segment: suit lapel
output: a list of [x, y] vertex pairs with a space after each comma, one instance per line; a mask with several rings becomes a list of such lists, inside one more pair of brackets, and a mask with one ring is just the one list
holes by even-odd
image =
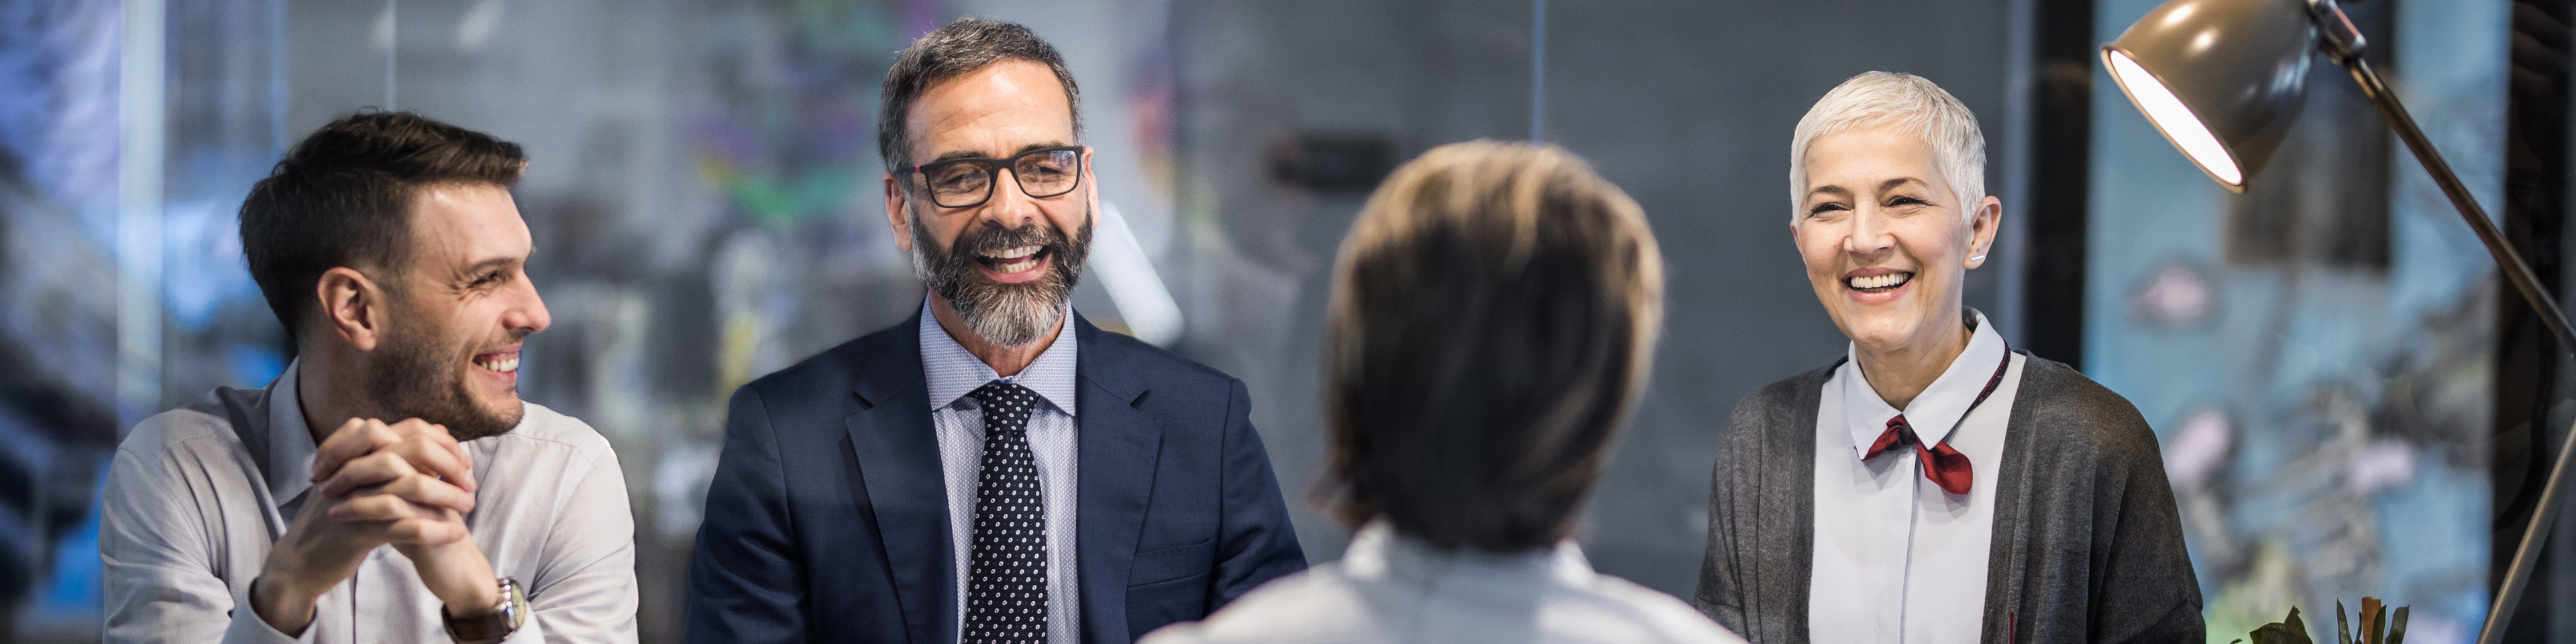
[[1078, 536], [1083, 631], [1085, 641], [1126, 641], [1130, 636], [1124, 603], [1128, 575], [1143, 525], [1155, 475], [1162, 430], [1160, 422], [1135, 407], [1149, 391], [1145, 382], [1126, 363], [1125, 348], [1102, 339], [1102, 332], [1076, 314], [1080, 383], [1078, 398], [1079, 453]]
[[918, 314], [877, 352], [864, 356], [854, 391], [864, 409], [846, 418], [845, 424], [896, 588], [898, 603], [913, 642], [954, 642], [956, 617], [953, 553], [950, 546], [948, 505], [919, 346], [918, 327], [923, 321]]

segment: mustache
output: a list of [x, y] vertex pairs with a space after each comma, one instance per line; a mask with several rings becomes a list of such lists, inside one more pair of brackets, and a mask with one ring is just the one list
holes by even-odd
[[969, 258], [974, 255], [1024, 246], [1035, 245], [1053, 249], [1061, 249], [1067, 242], [1066, 237], [1052, 226], [1040, 223], [1033, 223], [1015, 228], [1004, 228], [997, 226], [982, 226], [962, 236], [950, 250], [953, 255]]

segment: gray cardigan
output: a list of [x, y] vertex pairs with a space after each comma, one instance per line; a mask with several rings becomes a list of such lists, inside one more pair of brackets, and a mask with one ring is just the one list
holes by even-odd
[[[1998, 476], [1982, 641], [1995, 643], [2126, 642], [2204, 642], [2201, 593], [2184, 546], [2175, 502], [2153, 432], [2127, 400], [2060, 363], [2028, 356], [2013, 407]], [[1815, 431], [1823, 387], [1842, 361], [1768, 386], [1740, 401], [1720, 439], [1712, 484], [1707, 549], [1694, 603], [1702, 612], [1756, 644], [1806, 644], [1813, 541]]]

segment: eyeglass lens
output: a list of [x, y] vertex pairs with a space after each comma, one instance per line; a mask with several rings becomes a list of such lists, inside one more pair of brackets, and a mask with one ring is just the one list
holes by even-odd
[[[997, 170], [993, 159], [960, 159], [925, 166], [921, 169], [934, 202], [943, 207], [967, 207], [977, 205], [988, 199]], [[1070, 191], [1079, 183], [1079, 150], [1062, 149], [1035, 151], [1009, 159], [1013, 176], [1023, 192], [1034, 198], [1054, 197]]]

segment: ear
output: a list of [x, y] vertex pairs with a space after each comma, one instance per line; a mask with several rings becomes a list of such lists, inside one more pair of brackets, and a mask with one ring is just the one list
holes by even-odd
[[1101, 208], [1096, 179], [1093, 172], [1093, 148], [1089, 146], [1082, 146], [1082, 184], [1088, 204], [1090, 215], [1084, 225], [1090, 228], [1098, 227]]
[[323, 274], [316, 284], [320, 321], [324, 327], [359, 351], [372, 351], [381, 343], [387, 329], [386, 318], [388, 313], [386, 295], [381, 286], [363, 274], [349, 267], [334, 267]]
[[1966, 269], [1976, 269], [1984, 264], [1993, 246], [1993, 242], [1999, 229], [2002, 211], [1999, 198], [1989, 195], [1982, 199], [1970, 221], [1971, 237], [1967, 255], [1964, 265]]
[[895, 236], [895, 241], [899, 249], [907, 253], [913, 251], [909, 217], [905, 214], [907, 198], [906, 189], [896, 173], [888, 172], [883, 175], [886, 214]]

